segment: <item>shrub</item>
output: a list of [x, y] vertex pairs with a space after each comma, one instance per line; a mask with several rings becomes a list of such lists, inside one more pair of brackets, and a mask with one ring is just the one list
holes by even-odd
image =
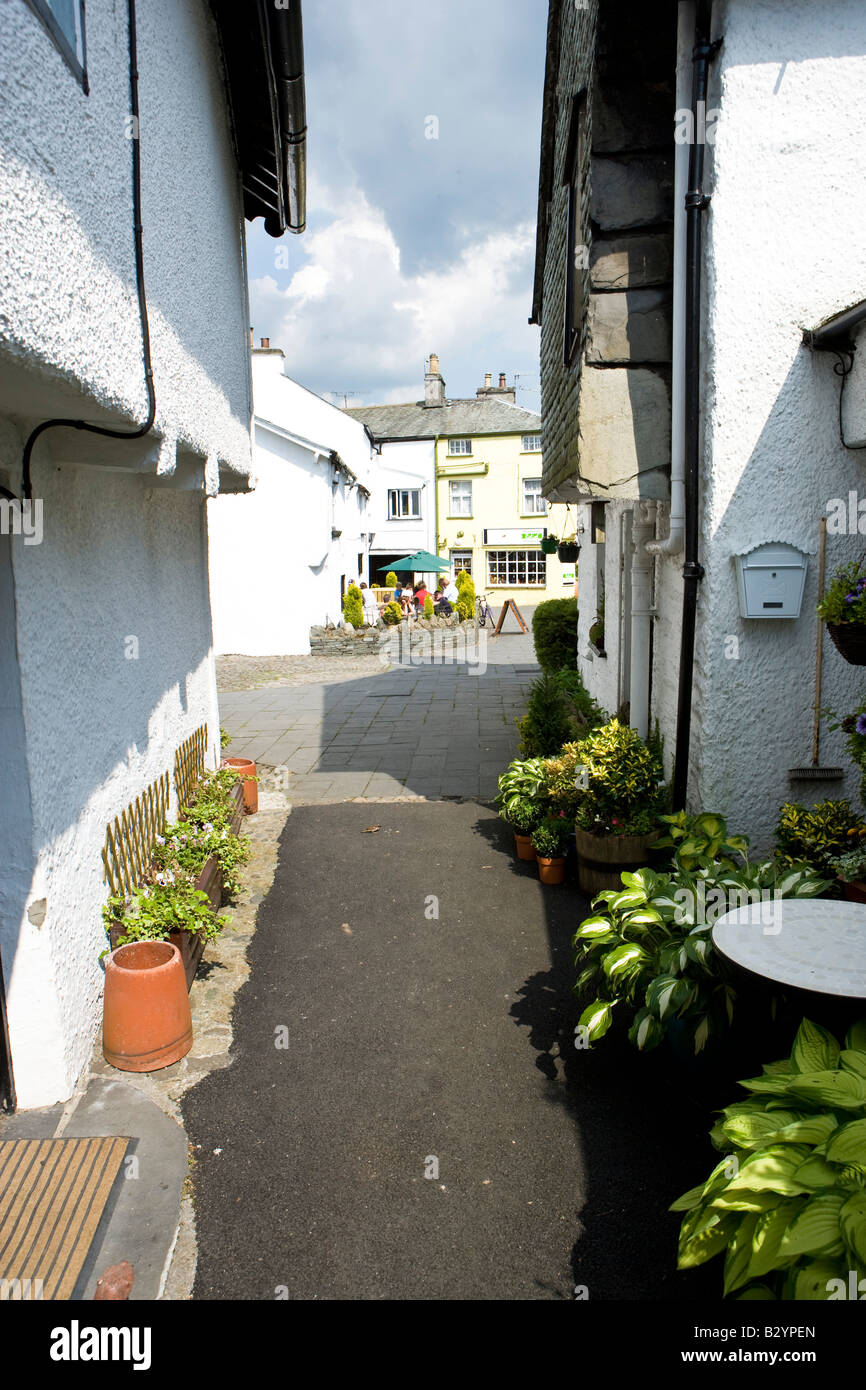
[[540, 823], [543, 815], [543, 810], [540, 804], [527, 798], [514, 800], [511, 805], [506, 815], [503, 810], [503, 817], [512, 828], [517, 835], [530, 835]]
[[465, 570], [460, 570], [456, 576], [456, 584], [459, 592], [459, 596], [454, 606], [458, 614], [465, 622], [474, 617], [476, 596], [474, 583], [469, 573]]
[[393, 590], [399, 582], [397, 574], [392, 570], [387, 573], [385, 582], [385, 586]]
[[571, 822], [563, 814], [546, 816], [533, 832], [531, 838], [533, 847], [539, 856], [551, 859], [565, 857], [572, 831]]
[[837, 877], [848, 883], [866, 881], [866, 845], [861, 845], [860, 847], [831, 860], [831, 867]]
[[604, 721], [606, 716], [587, 692], [579, 673], [572, 668], [539, 677], [531, 686], [526, 715], [516, 722], [521, 735], [520, 752], [527, 756], [552, 756], [563, 746]]
[[397, 602], [393, 600], [385, 606], [382, 615], [383, 621], [388, 625], [395, 625], [400, 623], [402, 616], [401, 605]]
[[432, 618], [434, 615], [434, 601], [431, 595], [428, 593], [424, 602], [424, 614], [425, 618]]
[[685, 1212], [680, 1231], [678, 1267], [692, 1268], [725, 1251], [724, 1296], [736, 1293], [737, 1299], [831, 1300], [848, 1298], [850, 1286], [866, 1273], [866, 1018], [849, 1029], [843, 1050], [832, 1033], [804, 1018], [788, 1059], [763, 1066], [762, 1075], [739, 1083], [751, 1096], [726, 1107], [711, 1133], [712, 1143], [725, 1154], [706, 1180], [674, 1202], [671, 1209]]
[[847, 800], [828, 800], [807, 808], [797, 803], [783, 803], [776, 831], [776, 857], [782, 865], [806, 862], [822, 872], [832, 873], [832, 861], [846, 852], [857, 848], [866, 837], [866, 825], [861, 816], [854, 812]]
[[343, 616], [345, 621], [357, 629], [363, 626], [363, 603], [361, 591], [357, 585], [349, 584], [343, 602]]
[[579, 760], [585, 770], [582, 774], [582, 794], [578, 803], [576, 818], [580, 829], [599, 835], [645, 834], [655, 827], [658, 812], [662, 810], [664, 791], [660, 786], [662, 764], [658, 749], [649, 747], [631, 727], [614, 718], [588, 734], [577, 746]]
[[532, 620], [532, 629], [536, 658], [543, 671], [555, 672], [565, 669], [575, 670], [577, 666], [577, 621], [578, 617], [577, 602], [575, 598], [545, 600], [536, 607]]
[[818, 897], [827, 882], [806, 866], [785, 871], [769, 860], [750, 865], [741, 852], [742, 865], [731, 869], [728, 859], [704, 860], [691, 871], [678, 864], [670, 874], [658, 874], [648, 868], [621, 874], [622, 890], [606, 890], [593, 898], [593, 914], [582, 922], [574, 937], [575, 963], [583, 967], [575, 986], [576, 993], [590, 988], [596, 996], [579, 1018], [589, 1043], [603, 1036], [611, 1026], [613, 1009], [623, 1001], [637, 1009], [628, 1035], [640, 1050], [652, 1050], [663, 1040], [674, 1020], [690, 1039], [695, 1054], [702, 1052], [711, 1038], [723, 1034], [733, 1021], [736, 991], [720, 973], [711, 934], [713, 925], [725, 911], [754, 904], [763, 921], [770, 921], [777, 899]]
[[866, 561], [857, 561], [840, 566], [836, 571], [817, 609], [819, 617], [831, 624], [851, 623], [866, 624]]

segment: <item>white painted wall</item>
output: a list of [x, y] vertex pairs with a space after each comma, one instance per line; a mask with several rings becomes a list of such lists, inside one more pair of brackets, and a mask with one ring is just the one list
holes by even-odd
[[[378, 457], [378, 467], [373, 474], [370, 514], [372, 519], [373, 539], [371, 545], [371, 575], [376, 567], [376, 555], [404, 556], [424, 548], [436, 554], [435, 486], [434, 481], [435, 455], [435, 440], [383, 442]], [[388, 491], [393, 488], [417, 488], [421, 490], [421, 517], [417, 519], [388, 519]], [[385, 573], [375, 577], [384, 585]]]
[[[788, 783], [787, 769], [810, 763], [815, 664], [818, 526], [831, 498], [866, 494], [863, 456], [843, 450], [838, 437], [839, 382], [830, 354], [811, 354], [801, 346], [802, 332], [863, 298], [866, 279], [862, 200], [850, 192], [862, 183], [860, 164], [866, 133], [866, 11], [858, 0], [781, 7], [772, 0], [724, 0], [714, 6], [714, 32], [725, 40], [712, 69], [708, 106], [720, 108], [714, 147], [708, 147], [706, 186], [713, 199], [705, 222], [702, 387], [704, 407], [701, 558], [707, 572], [700, 588], [693, 715], [691, 803], [727, 814], [731, 829], [748, 834], [756, 847], [768, 848], [781, 803], [790, 797], [808, 802], [847, 794], [857, 803], [857, 777], [850, 771], [843, 784]], [[740, 619], [733, 556], [766, 541], [788, 541], [811, 556], [801, 615], [796, 621]], [[654, 631], [653, 716], [660, 719], [669, 763], [674, 747], [680, 630], [682, 556], [657, 561], [657, 618]], [[823, 703], [845, 714], [863, 698], [862, 671], [847, 665], [825, 637]], [[828, 571], [864, 552], [862, 535], [828, 537]], [[823, 726], [820, 763], [848, 766], [843, 738]], [[608, 521], [609, 572], [617, 572], [616, 527]], [[587, 595], [581, 558], [581, 633], [591, 620]], [[592, 691], [605, 703], [596, 665], [586, 671]], [[852, 378], [850, 428], [860, 433]], [[738, 659], [724, 655], [730, 637], [738, 642]]]
[[[212, 765], [218, 756], [218, 717], [208, 594], [205, 491], [249, 486], [251, 401], [241, 197], [214, 24], [205, 0], [149, 0], [138, 12], [144, 253], [157, 402], [156, 429], [144, 442], [105, 441], [74, 431], [53, 431], [37, 444], [33, 492], [43, 505], [43, 543], [0, 537], [0, 572], [5, 618], [0, 628], [0, 686], [4, 732], [2, 838], [9, 847], [0, 881], [0, 937], [18, 1102], [24, 1108], [65, 1100], [88, 1062], [101, 1013], [104, 881], [101, 855], [108, 822], [173, 762], [176, 747], [207, 721]], [[18, 0], [0, 0], [0, 202], [0, 480], [18, 492], [23, 441], [35, 423], [58, 413], [126, 427], [146, 414], [132, 223], [126, 6], [90, 5], [86, 13], [90, 94], [85, 96], [32, 11]]]
[[270, 655], [309, 653], [309, 626], [341, 619], [341, 575], [349, 582], [367, 578], [368, 534], [373, 528], [370, 500], [344, 473], [334, 488], [331, 454], [335, 450], [363, 487], [372, 490], [376, 460], [365, 427], [283, 374], [284, 357], [280, 349], [254, 350], [256, 491], [245, 497], [220, 496], [209, 501], [210, 564], [215, 646], [219, 653]]

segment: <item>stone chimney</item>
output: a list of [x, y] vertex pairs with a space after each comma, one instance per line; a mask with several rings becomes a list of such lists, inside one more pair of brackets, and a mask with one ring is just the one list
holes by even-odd
[[499, 373], [499, 389], [502, 390], [506, 389], [506, 373]]
[[476, 398], [482, 398], [493, 397], [516, 404], [516, 388], [506, 386], [506, 373], [499, 373], [499, 384], [496, 388], [491, 385], [492, 373], [485, 373], [484, 380], [484, 386], [476, 390]]
[[440, 373], [438, 355], [431, 352], [429, 360], [429, 369], [425, 375], [425, 391], [424, 408], [445, 406], [445, 382]]
[[[261, 337], [261, 350], [270, 350], [270, 344], [269, 337]], [[504, 384], [504, 378], [501, 378], [501, 384]]]

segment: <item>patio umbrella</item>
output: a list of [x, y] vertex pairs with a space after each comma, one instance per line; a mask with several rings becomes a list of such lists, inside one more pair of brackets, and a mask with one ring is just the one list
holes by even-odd
[[426, 550], [419, 550], [411, 555], [383, 566], [379, 569], [397, 572], [403, 571], [424, 573], [453, 568], [450, 561], [437, 556]]

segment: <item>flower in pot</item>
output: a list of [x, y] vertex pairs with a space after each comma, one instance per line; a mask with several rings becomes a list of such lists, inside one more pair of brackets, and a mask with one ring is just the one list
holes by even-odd
[[866, 844], [833, 859], [830, 866], [835, 872], [842, 885], [845, 898], [851, 902], [866, 903]]
[[536, 853], [531, 841], [531, 835], [543, 818], [543, 807], [537, 802], [525, 796], [513, 801], [504, 817], [513, 830], [516, 851], [518, 859], [526, 861], [535, 861]]
[[572, 832], [570, 819], [563, 813], [549, 815], [543, 819], [532, 833], [531, 840], [537, 858], [540, 881], [546, 884], [562, 884], [565, 876], [565, 859]]
[[664, 809], [665, 794], [661, 782], [663, 768], [659, 749], [648, 746], [635, 730], [613, 718], [578, 742], [577, 749], [581, 765], [577, 780], [581, 792], [575, 815], [575, 831], [579, 860], [579, 878], [583, 891], [595, 894], [603, 890], [620, 888], [622, 870], [646, 865], [650, 846], [660, 834], [657, 823], [658, 814]]
[[840, 566], [836, 571], [817, 609], [818, 615], [826, 624], [831, 637], [838, 650], [849, 663], [860, 666], [866, 665], [866, 562], [859, 561]]
[[548, 554], [552, 554], [556, 552], [560, 543], [559, 538], [551, 534], [541, 540], [540, 547], [543, 553]]

